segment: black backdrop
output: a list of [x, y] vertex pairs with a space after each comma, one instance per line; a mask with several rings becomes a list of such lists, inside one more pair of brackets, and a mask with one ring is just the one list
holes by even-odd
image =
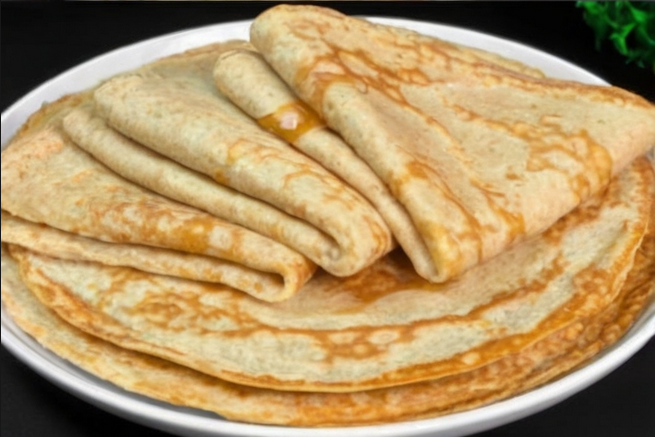
[[[0, 107], [4, 110], [20, 97], [42, 82], [81, 62], [112, 49], [150, 37], [209, 24], [252, 18], [268, 7], [270, 3], [231, 3], [33, 2], [3, 2], [1, 6], [1, 46]], [[582, 21], [582, 11], [571, 2], [542, 3], [538, 2], [477, 3], [473, 2], [386, 3], [330, 3], [332, 7], [350, 14], [393, 16], [436, 22], [474, 29], [531, 45], [573, 62], [614, 84], [634, 91], [655, 102], [655, 75], [653, 71], [628, 64], [607, 45], [602, 52], [595, 51], [593, 33]], [[478, 435], [485, 437], [512, 436], [552, 437], [605, 436], [649, 437], [655, 435], [655, 340], [651, 340], [635, 357], [597, 384], [545, 411], [514, 423]], [[57, 388], [33, 372], [2, 348], [0, 352], [1, 416], [1, 430], [4, 436], [15, 437], [74, 437], [132, 435], [150, 437], [167, 435], [118, 418], [83, 402]]]

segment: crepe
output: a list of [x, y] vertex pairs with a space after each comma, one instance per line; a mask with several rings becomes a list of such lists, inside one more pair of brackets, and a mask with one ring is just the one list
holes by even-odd
[[232, 384], [166, 361], [120, 348], [77, 330], [60, 319], [38, 302], [20, 280], [16, 263], [2, 252], [2, 296], [4, 305], [18, 325], [49, 349], [84, 369], [129, 390], [174, 404], [200, 408], [215, 412], [231, 420], [302, 426], [330, 426], [377, 423], [430, 417], [470, 408], [525, 391], [576, 366], [619, 338], [655, 293], [655, 278], [652, 274], [655, 268], [655, 221], [651, 220], [650, 230], [636, 254], [633, 267], [616, 299], [606, 308], [593, 317], [583, 319], [523, 350], [520, 354], [507, 356], [492, 364], [470, 372], [429, 382], [365, 392], [340, 394], [281, 392]]
[[410, 215], [429, 252], [441, 280], [446, 280], [500, 253], [508, 247], [543, 231], [594, 193], [604, 190], [611, 178], [655, 144], [655, 107], [645, 100], [622, 89], [540, 78], [466, 48], [411, 32], [356, 19], [324, 8], [280, 5], [266, 11], [255, 20], [251, 28], [251, 42], [291, 89], [326, 121], [378, 175]]
[[[626, 92], [551, 81], [534, 68], [488, 53], [342, 17], [320, 8], [274, 8], [254, 23], [253, 40], [277, 70], [275, 75], [246, 41], [215, 44], [163, 59], [111, 79], [96, 88], [46, 105], [27, 121], [2, 156], [2, 306], [18, 326], [51, 351], [87, 371], [128, 390], [177, 405], [212, 411], [232, 420], [298, 426], [344, 426], [414, 420], [470, 409], [527, 391], [573, 370], [619, 339], [655, 296], [655, 169], [651, 160], [637, 157], [646, 146], [651, 106]], [[630, 132], [607, 133], [596, 126], [597, 118], [554, 120], [547, 102], [570, 102], [579, 117], [612, 116], [624, 112], [635, 120], [618, 119]], [[365, 52], [340, 51], [337, 66], [350, 69], [344, 82], [329, 53], [316, 64], [298, 69], [304, 58], [313, 63], [316, 49], [369, 44], [368, 35], [377, 41]], [[400, 53], [409, 67], [418, 46], [424, 69], [396, 70], [381, 62]], [[400, 184], [381, 169], [394, 160], [414, 173]], [[283, 128], [288, 103], [293, 117], [308, 115], [307, 122], [287, 133]], [[516, 112], [496, 100], [494, 113], [485, 97], [502, 88]], [[544, 210], [565, 205], [576, 208], [559, 219]], [[268, 84], [260, 99], [253, 99], [247, 83]], [[521, 164], [523, 140], [537, 157]], [[291, 57], [286, 77], [275, 63], [286, 56]], [[355, 138], [364, 117], [370, 117], [366, 136]], [[466, 89], [482, 97], [466, 108]], [[434, 142], [399, 142], [415, 134]], [[438, 161], [438, 179], [423, 178]], [[305, 47], [296, 36], [312, 37], [325, 33]], [[285, 29], [301, 15], [309, 24]], [[552, 184], [552, 198], [545, 195], [539, 183]], [[567, 101], [574, 91], [581, 93], [581, 104]], [[280, 18], [281, 35], [268, 25]], [[434, 208], [441, 192], [446, 209]], [[228, 100], [228, 96], [254, 118], [249, 118]], [[539, 202], [523, 198], [531, 189]], [[332, 31], [345, 22], [349, 32]], [[542, 104], [521, 113], [527, 103]], [[522, 216], [529, 205], [537, 214]], [[403, 158], [417, 158], [408, 168]]]
[[119, 244], [105, 242], [62, 231], [48, 226], [27, 221], [2, 211], [2, 241], [18, 245], [40, 253], [63, 259], [79, 261], [92, 261], [107, 265], [132, 267], [143, 271], [165, 275], [169, 275], [198, 281], [222, 283], [247, 292], [256, 297], [265, 300], [275, 300], [298, 288], [292, 284], [283, 285], [279, 276], [247, 267], [243, 265], [211, 257], [134, 244]]
[[[115, 78], [102, 85], [95, 92], [96, 111], [114, 129], [149, 148], [244, 194], [272, 205], [281, 211], [277, 216], [291, 215], [315, 229], [306, 235], [303, 229], [286, 224], [278, 233], [286, 234], [283, 240], [327, 271], [338, 276], [351, 275], [370, 265], [395, 246], [391, 232], [377, 211], [362, 196], [314, 161], [293, 149], [290, 145], [263, 130], [218, 92], [213, 84], [211, 68], [207, 70], [209, 91], [201, 86], [190, 87], [163, 77], [140, 72]], [[280, 227], [283, 221], [269, 220], [267, 226], [271, 228]]]
[[[213, 71], [216, 84], [220, 91], [261, 125], [282, 138], [322, 164], [326, 168], [336, 174], [370, 201], [384, 219], [391, 230], [396, 240], [413, 262], [414, 267], [421, 276], [433, 280], [438, 279], [438, 275], [430, 258], [430, 254], [404, 208], [393, 196], [384, 184], [370, 168], [338, 135], [326, 128], [324, 124], [313, 111], [298, 99], [264, 61], [259, 54], [252, 50], [236, 49], [221, 54], [216, 63]], [[257, 83], [258, 87], [253, 87], [252, 83]]]
[[[77, 147], [61, 131], [57, 122], [60, 115], [51, 110], [49, 121], [42, 124], [35, 122], [33, 131], [21, 134], [2, 154], [2, 209], [15, 216], [34, 223], [43, 223], [62, 231], [106, 242], [132, 245], [118, 249], [118, 253], [133, 252], [133, 259], [157, 252], [153, 249], [142, 250], [133, 246], [144, 245], [180, 252], [178, 257], [185, 257], [184, 253], [211, 257], [198, 264], [193, 263], [200, 257], [191, 257], [177, 263], [182, 276], [197, 279], [214, 279], [267, 300], [281, 300], [298, 291], [314, 271], [314, 265], [303, 256], [285, 246], [246, 229], [218, 219], [210, 215], [154, 194], [117, 176]], [[171, 264], [163, 260], [176, 255], [162, 251], [161, 257], [151, 257], [146, 263], [154, 264], [156, 259], [161, 259], [160, 271]], [[47, 246], [50, 254], [62, 247], [55, 243]], [[53, 105], [68, 110], [66, 100]], [[197, 274], [203, 267], [215, 269], [209, 273]], [[26, 240], [21, 244], [34, 245], [35, 241]], [[122, 265], [136, 265], [125, 260]], [[56, 234], [56, 240], [64, 234]]]
[[311, 255], [316, 249], [332, 245], [325, 234], [316, 228], [264, 202], [217, 183], [208, 177], [181, 165], [147, 148], [125, 136], [108, 126], [103, 118], [96, 116], [91, 107], [79, 107], [72, 111], [63, 121], [64, 128], [78, 146], [120, 175], [140, 185], [169, 198], [208, 212], [212, 215], [247, 228], [297, 250]]
[[2, 249], [2, 301], [13, 320], [46, 348], [83, 369], [128, 390], [176, 405], [188, 406], [215, 412], [230, 420], [298, 426], [331, 426], [378, 423], [436, 416], [470, 408], [527, 390], [576, 366], [619, 338], [631, 324], [649, 298], [655, 294], [655, 279], [649, 274], [644, 281], [643, 273], [655, 270], [655, 238], [654, 225], [637, 255], [635, 266], [616, 301], [597, 316], [552, 335], [515, 356], [509, 356], [491, 365], [469, 373], [426, 383], [365, 392], [340, 394], [281, 392], [235, 385], [160, 359], [120, 348], [78, 330], [65, 322], [41, 304], [20, 280], [16, 263]]
[[319, 272], [291, 299], [272, 305], [222, 287], [143, 273], [123, 268], [53, 259], [12, 247], [11, 253], [19, 262], [24, 281], [40, 300], [77, 328], [123, 347], [158, 356], [225, 380], [251, 386], [300, 391], [342, 392], [388, 387], [444, 377], [474, 370], [520, 351], [583, 318], [595, 316], [616, 299], [650, 221], [652, 199], [655, 195], [655, 177], [649, 160], [639, 159], [616, 179], [604, 196], [594, 199], [566, 217], [542, 235], [505, 253], [445, 284], [432, 284], [418, 277], [402, 253], [393, 253], [359, 274], [343, 279]]

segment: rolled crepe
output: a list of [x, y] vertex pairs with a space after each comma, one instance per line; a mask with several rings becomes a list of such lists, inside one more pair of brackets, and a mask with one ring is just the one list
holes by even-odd
[[[18, 217], [36, 223], [43, 223], [59, 230], [110, 243], [153, 246], [179, 252], [213, 257], [218, 270], [212, 274], [216, 278], [265, 300], [281, 300], [295, 293], [313, 273], [314, 265], [303, 256], [283, 245], [244, 228], [221, 220], [208, 214], [162, 197], [126, 181], [110, 171], [72, 143], [66, 135], [53, 125], [22, 136], [2, 153], [2, 209]], [[241, 272], [252, 277], [240, 279], [238, 274], [222, 275], [221, 271], [233, 264], [238, 264]], [[189, 266], [187, 270], [192, 271], [200, 266]], [[193, 257], [185, 262], [193, 264]]]
[[112, 79], [97, 89], [95, 93], [96, 109], [110, 126], [143, 145], [238, 191], [268, 203], [287, 214], [301, 219], [325, 235], [319, 243], [310, 239], [306, 242], [302, 229], [295, 229], [294, 247], [333, 275], [344, 276], [354, 274], [372, 263], [391, 250], [394, 244], [391, 232], [376, 210], [362, 196], [320, 165], [294, 149], [287, 143], [266, 132], [225, 98], [210, 92], [180, 86], [173, 81], [144, 74], [135, 74]]
[[251, 26], [251, 42], [292, 90], [327, 122], [373, 169], [408, 212], [427, 247], [441, 280], [445, 280], [504, 251], [507, 247], [543, 231], [590, 196], [604, 189], [612, 177], [655, 144], [655, 108], [649, 102], [624, 90], [537, 77], [472, 50], [411, 32], [347, 17], [325, 8], [281, 5], [261, 14]]
[[[337, 135], [325, 126], [313, 110], [300, 101], [261, 57], [262, 56], [252, 50], [239, 49], [226, 52], [219, 56], [214, 69], [214, 78], [220, 91], [261, 125], [284, 139], [337, 175], [369, 200], [385, 220], [397, 241], [408, 255], [418, 273], [428, 280], [438, 279], [438, 275], [426, 246], [403, 206], [396, 200], [384, 184], [365, 162]], [[253, 87], [253, 82], [259, 86]]]

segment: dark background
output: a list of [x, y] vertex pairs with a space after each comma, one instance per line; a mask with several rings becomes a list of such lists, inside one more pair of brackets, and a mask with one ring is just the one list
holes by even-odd
[[[216, 3], [26, 2], [3, 2], [1, 7], [0, 107], [4, 110], [23, 95], [44, 81], [92, 57], [121, 46], [170, 32], [228, 21], [252, 18], [268, 7], [269, 3]], [[510, 2], [504, 3], [438, 2], [429, 3], [329, 3], [333, 7], [350, 14], [393, 16], [424, 20], [470, 28], [525, 43], [575, 63], [614, 84], [638, 93], [655, 102], [655, 74], [650, 70], [628, 64], [607, 45], [600, 53], [595, 50], [593, 32], [583, 23], [581, 10], [572, 2]], [[484, 437], [514, 436], [549, 437], [589, 436], [600, 437], [650, 437], [655, 435], [655, 340], [651, 340], [638, 354], [620, 368], [592, 387], [539, 414], [478, 435]], [[76, 437], [130, 435], [150, 437], [167, 435], [134, 424], [104, 412], [60, 390], [33, 372], [2, 348], [0, 352], [1, 431], [5, 437]]]

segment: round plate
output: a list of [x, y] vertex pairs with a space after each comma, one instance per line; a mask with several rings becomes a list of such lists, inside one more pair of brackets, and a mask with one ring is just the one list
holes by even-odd
[[[37, 372], [66, 390], [101, 408], [139, 423], [171, 433], [186, 436], [344, 436], [428, 436], [451, 437], [475, 433], [513, 421], [542, 410], [586, 388], [619, 366], [639, 350], [655, 333], [655, 301], [649, 307], [624, 337], [580, 369], [542, 387], [521, 395], [474, 410], [432, 419], [383, 425], [348, 428], [293, 428], [236, 423], [225, 420], [213, 414], [193, 409], [177, 407], [125, 391], [74, 366], [45, 349], [18, 328], [3, 307], [1, 313], [2, 343], [10, 352]], [[248, 39], [249, 20], [205, 27], [163, 36], [125, 47], [98, 57], [65, 72], [32, 91], [3, 113], [1, 119], [1, 139], [3, 148], [29, 115], [39, 109], [43, 102], [52, 101], [62, 96], [91, 87], [100, 80], [159, 58], [209, 43], [234, 39]], [[518, 43], [468, 30], [436, 24], [399, 19], [371, 18], [375, 22], [413, 29], [424, 34], [494, 52], [540, 69], [549, 76], [595, 84], [605, 84], [600, 78], [564, 60]]]

